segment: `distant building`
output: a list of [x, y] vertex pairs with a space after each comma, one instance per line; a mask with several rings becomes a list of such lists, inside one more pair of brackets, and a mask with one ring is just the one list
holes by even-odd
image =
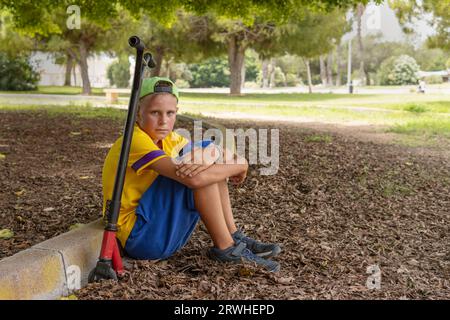
[[449, 82], [450, 80], [450, 69], [446, 69], [448, 70], [436, 71], [419, 71], [417, 74], [417, 76], [421, 79], [423, 79], [432, 76], [438, 76], [442, 77], [443, 82]]
[[[31, 56], [30, 60], [32, 64], [41, 75], [38, 85], [51, 86], [61, 86], [64, 84], [65, 74], [65, 65], [59, 65], [54, 63], [54, 58], [49, 53], [41, 52], [36, 52]], [[109, 81], [107, 77], [107, 68], [115, 59], [110, 57], [105, 54], [101, 54], [88, 58], [88, 72], [90, 81], [92, 87], [109, 87]], [[75, 73], [72, 73], [71, 80], [71, 86], [82, 86], [82, 81], [79, 66], [77, 65], [75, 69]]]

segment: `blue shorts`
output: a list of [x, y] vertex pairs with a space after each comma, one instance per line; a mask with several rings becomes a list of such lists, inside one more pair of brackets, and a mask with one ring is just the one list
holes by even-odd
[[143, 195], [136, 210], [137, 219], [133, 228], [125, 244], [125, 251], [131, 258], [147, 260], [163, 259], [167, 258], [183, 247], [189, 239], [200, 217], [198, 212], [195, 208], [193, 190], [178, 182], [169, 178], [159, 175]]

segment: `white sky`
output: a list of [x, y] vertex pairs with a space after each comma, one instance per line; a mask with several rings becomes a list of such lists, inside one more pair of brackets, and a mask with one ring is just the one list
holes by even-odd
[[[363, 36], [369, 33], [374, 33], [381, 32], [385, 41], [401, 41], [406, 40], [406, 37], [402, 30], [394, 11], [389, 7], [386, 1], [384, 3], [378, 6], [372, 3], [367, 6], [363, 16], [362, 31]], [[431, 18], [431, 15], [423, 17], [422, 20], [415, 22], [413, 28], [416, 32], [414, 41], [416, 45], [420, 45], [428, 36], [434, 33], [433, 28], [426, 21]], [[356, 35], [356, 22], [353, 27], [353, 31], [351, 33], [347, 33], [343, 38], [345, 42], [349, 37]]]

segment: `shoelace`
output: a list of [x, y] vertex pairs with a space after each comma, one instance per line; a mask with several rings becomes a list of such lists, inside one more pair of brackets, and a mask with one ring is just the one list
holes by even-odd
[[264, 265], [270, 268], [272, 268], [274, 267], [274, 263], [271, 263], [271, 262], [260, 257], [254, 254], [253, 252], [246, 248], [246, 249], [243, 250], [242, 255], [244, 257], [251, 261], [255, 262], [259, 264]]
[[241, 238], [241, 241], [245, 242], [247, 245], [247, 247], [251, 249], [256, 247], [259, 244], [257, 240], [251, 238], [243, 235]]

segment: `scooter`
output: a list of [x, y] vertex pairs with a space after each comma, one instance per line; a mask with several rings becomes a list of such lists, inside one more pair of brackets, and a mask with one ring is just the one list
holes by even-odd
[[116, 239], [117, 225], [121, 204], [121, 200], [130, 148], [136, 116], [137, 105], [145, 67], [154, 68], [155, 63], [150, 52], [145, 52], [146, 48], [143, 42], [136, 36], [131, 36], [128, 41], [129, 45], [136, 49], [136, 61], [131, 94], [125, 126], [123, 139], [113, 192], [112, 200], [107, 202], [106, 211], [106, 215], [107, 223], [104, 231], [100, 255], [96, 266], [90, 273], [88, 279], [89, 283], [104, 279], [112, 279], [117, 281], [124, 273], [124, 269], [119, 247], [118, 240]]

